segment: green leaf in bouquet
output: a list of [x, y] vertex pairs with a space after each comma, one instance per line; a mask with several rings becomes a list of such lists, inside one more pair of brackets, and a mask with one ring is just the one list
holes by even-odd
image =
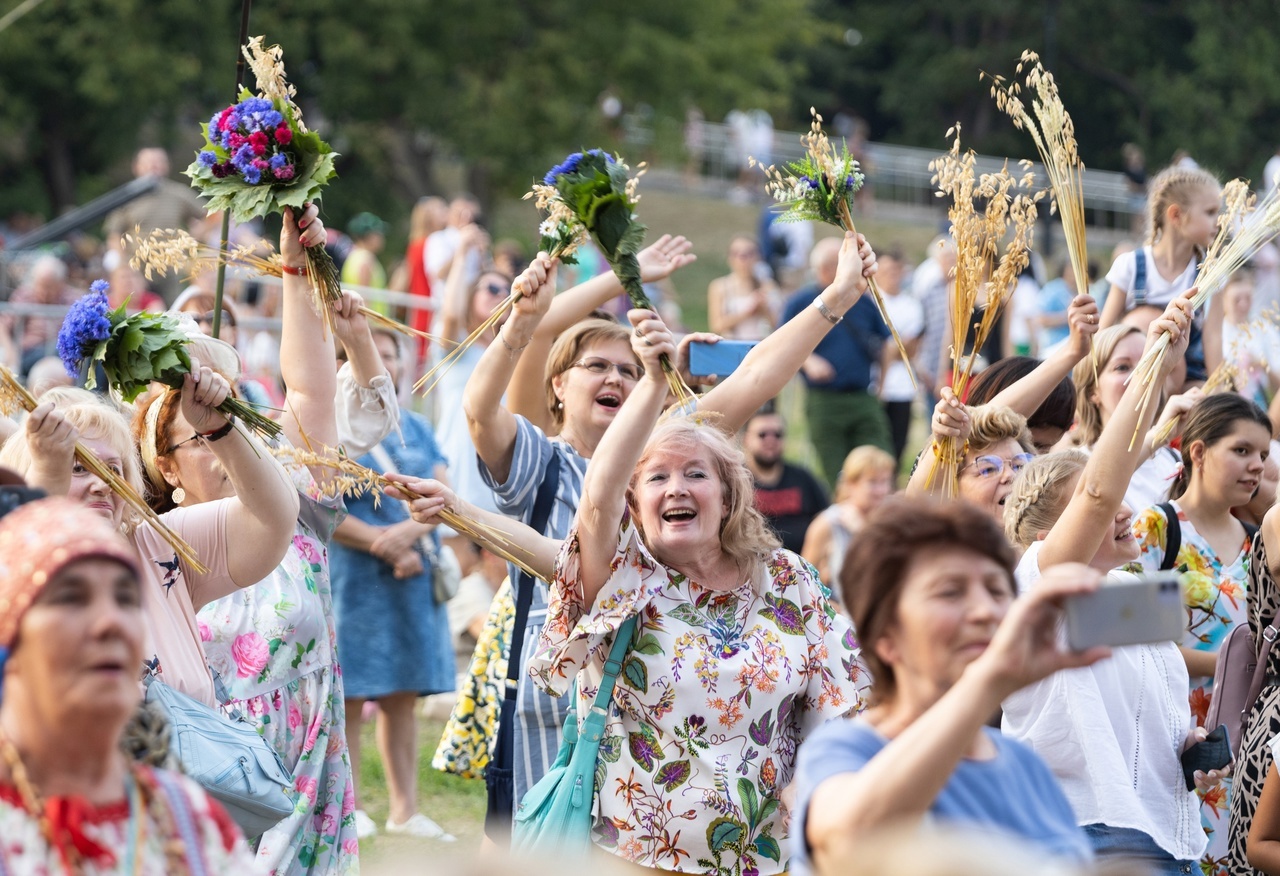
[[618, 255], [636, 255], [642, 249], [647, 228], [644, 224], [633, 220], [628, 225], [618, 246]]
[[598, 243], [607, 258], [612, 260], [619, 252], [619, 247], [631, 223], [631, 212], [623, 196], [618, 193], [612, 193], [604, 197], [599, 198], [592, 204], [591, 212], [586, 221], [587, 226], [596, 237]]
[[272, 197], [272, 186], [268, 184], [261, 185], [245, 185], [241, 187], [232, 199], [232, 218], [238, 223], [246, 223], [266, 215], [270, 212], [269, 207]]
[[146, 335], [142, 328], [136, 325], [128, 325], [125, 329], [122, 336], [118, 342], [120, 349], [125, 352], [130, 352], [143, 348], [147, 340]]
[[180, 372], [184, 374], [190, 372], [190, 360], [183, 350], [170, 348], [160, 351], [152, 360], [152, 365], [158, 373], [173, 371]]

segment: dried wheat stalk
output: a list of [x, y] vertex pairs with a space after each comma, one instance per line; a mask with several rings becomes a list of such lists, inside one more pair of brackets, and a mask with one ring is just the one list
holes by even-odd
[[[74, 456], [79, 463], [98, 477], [140, 515], [142, 519], [153, 527], [156, 531], [194, 571], [203, 574], [209, 570], [201, 562], [193, 548], [165, 524], [160, 517], [123, 477], [115, 472], [79, 441], [74, 446]], [[21, 410], [29, 413], [36, 408], [38, 402], [10, 369], [0, 364], [0, 412], [7, 416]]]

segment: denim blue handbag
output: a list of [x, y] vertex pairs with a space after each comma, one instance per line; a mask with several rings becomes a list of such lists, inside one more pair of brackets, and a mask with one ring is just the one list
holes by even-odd
[[638, 619], [632, 616], [619, 627], [605, 665], [603, 676], [592, 707], [579, 730], [576, 708], [570, 708], [556, 760], [546, 774], [524, 796], [515, 815], [512, 849], [516, 855], [584, 855], [591, 847], [592, 808], [598, 753], [617, 677], [635, 631]]
[[184, 773], [221, 804], [249, 839], [262, 834], [292, 813], [295, 807], [292, 776], [276, 752], [258, 732], [254, 725], [237, 712], [230, 717], [152, 677], [144, 679], [147, 686], [145, 700], [162, 709], [170, 725], [170, 746]]

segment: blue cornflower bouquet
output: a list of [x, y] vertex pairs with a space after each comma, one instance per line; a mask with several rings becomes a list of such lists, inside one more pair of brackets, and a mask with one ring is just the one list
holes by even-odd
[[[100, 363], [110, 384], [126, 402], [132, 402], [153, 381], [176, 389], [181, 388], [185, 376], [191, 372], [191, 361], [186, 349], [188, 336], [173, 315], [144, 312], [127, 316], [124, 305], [110, 311], [107, 295], [108, 283], [99, 279], [91, 284], [90, 291], [71, 307], [58, 333], [57, 350], [68, 373], [91, 389], [96, 387], [95, 365]], [[269, 440], [280, 434], [281, 427], [240, 399], [229, 397], [216, 408], [228, 417], [233, 417]]]
[[[251, 39], [243, 51], [256, 76], [259, 95], [243, 88], [240, 101], [215, 113], [208, 123], [201, 124], [205, 143], [186, 172], [195, 188], [208, 199], [209, 212], [228, 210], [237, 223], [302, 207], [315, 200], [336, 172], [334, 162], [337, 155], [317, 134], [308, 130], [293, 99], [296, 89], [286, 81], [280, 46], [264, 49], [261, 36]], [[321, 243], [307, 248], [308, 273], [320, 303], [329, 304], [341, 297], [337, 268]]]
[[[766, 190], [787, 209], [778, 217], [778, 221], [798, 221], [815, 220], [857, 233], [851, 213], [855, 195], [861, 188], [865, 180], [858, 161], [848, 152], [847, 145], [837, 150], [822, 129], [822, 117], [811, 107], [812, 120], [810, 132], [801, 139], [807, 153], [801, 159], [789, 162], [780, 169], [773, 166], [763, 168], [767, 179]], [[884, 322], [898, 347], [901, 356], [914, 385], [915, 376], [905, 347], [885, 308], [882, 296], [873, 278], [868, 279], [869, 290]], [[751, 158], [751, 165], [756, 166], [758, 162]]]
[[[644, 291], [637, 255], [643, 244], [646, 226], [639, 222], [636, 213], [638, 181], [644, 170], [632, 177], [626, 164], [599, 148], [572, 154], [545, 175], [541, 185], [535, 185], [530, 195], [548, 216], [540, 230], [543, 236], [542, 246], [552, 253], [564, 235], [582, 227], [591, 236], [617, 276], [634, 307], [653, 310], [654, 306]], [[679, 405], [692, 409], [694, 396], [665, 354], [661, 364]]]

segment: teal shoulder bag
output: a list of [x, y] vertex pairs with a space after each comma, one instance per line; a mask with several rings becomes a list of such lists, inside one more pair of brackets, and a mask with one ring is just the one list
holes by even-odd
[[592, 707], [579, 730], [576, 707], [570, 708], [556, 760], [545, 776], [528, 791], [520, 803], [515, 817], [512, 846], [514, 853], [542, 855], [585, 854], [591, 847], [592, 808], [598, 753], [617, 677], [635, 631], [637, 618], [632, 616], [619, 627], [605, 665], [602, 679]]

